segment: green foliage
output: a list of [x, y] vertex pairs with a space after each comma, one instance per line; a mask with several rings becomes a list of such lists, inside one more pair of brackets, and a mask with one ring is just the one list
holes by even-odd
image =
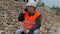
[[25, 0], [22, 1], [25, 2]]
[[39, 0], [38, 5], [37, 3], [37, 7], [44, 7], [45, 4], [43, 3]]
[[43, 8], [45, 4], [44, 3], [40, 4], [42, 5]]
[[54, 4], [52, 8], [55, 9], [56, 9], [55, 5]]
[[41, 1], [39, 0], [38, 5], [37, 3], [37, 7], [38, 7], [42, 6], [40, 5]]
[[57, 8], [57, 12], [60, 12], [60, 8]]

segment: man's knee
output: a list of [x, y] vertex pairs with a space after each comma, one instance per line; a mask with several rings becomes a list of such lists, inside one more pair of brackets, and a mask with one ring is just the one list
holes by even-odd
[[20, 34], [20, 31], [18, 30], [16, 30], [15, 34]]
[[21, 34], [23, 31], [23, 29], [20, 29], [16, 30], [15, 34]]
[[36, 30], [32, 33], [36, 34], [40, 34], [40, 31], [38, 30]]

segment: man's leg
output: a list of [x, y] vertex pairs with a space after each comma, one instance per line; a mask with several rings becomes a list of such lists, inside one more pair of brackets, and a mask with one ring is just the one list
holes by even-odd
[[25, 31], [23, 30], [25, 29], [21, 28], [17, 30], [16, 30], [15, 34], [21, 34], [21, 33]]
[[36, 30], [32, 33], [35, 34], [40, 34], [40, 30]]

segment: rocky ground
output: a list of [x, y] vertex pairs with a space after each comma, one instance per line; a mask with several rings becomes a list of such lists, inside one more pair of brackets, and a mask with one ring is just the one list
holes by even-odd
[[[44, 31], [45, 32], [41, 34], [60, 34], [59, 32], [60, 30], [59, 31], [60, 27], [60, 24], [59, 26], [60, 22], [60, 16], [56, 15], [54, 11], [48, 11], [44, 8], [40, 8], [40, 12], [41, 12], [43, 18], [42, 21], [42, 27]], [[52, 12], [52, 13], [51, 14], [51, 12]], [[57, 31], [57, 29], [58, 29], [58, 30]]]
[[21, 8], [21, 3], [17, 2], [18, 1], [8, 0], [3, 0], [5, 1], [0, 0], [0, 31], [5, 31], [6, 33], [7, 34], [12, 34], [16, 31], [15, 30], [19, 28], [21, 24], [19, 22], [17, 19], [18, 19], [18, 16], [20, 12], [20, 10], [22, 7]]
[[[19, 12], [20, 14], [20, 8], [21, 10], [24, 6], [25, 8], [25, 3], [21, 4], [20, 2], [12, 0], [0, 0], [0, 34], [14, 34], [14, 33], [17, 29], [21, 27], [22, 23], [17, 20], [18, 18]], [[43, 16], [41, 17], [43, 17], [42, 22], [42, 26], [40, 27], [44, 30], [40, 33], [43, 34], [59, 34], [60, 32], [59, 27], [60, 29], [60, 16], [58, 16], [48, 11], [43, 8], [38, 8]]]

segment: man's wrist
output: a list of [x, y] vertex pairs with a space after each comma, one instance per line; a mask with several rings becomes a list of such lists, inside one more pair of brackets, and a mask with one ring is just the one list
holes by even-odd
[[27, 30], [24, 32], [25, 34], [30, 33], [30, 32], [31, 31]]
[[29, 32], [31, 31], [27, 30], [25, 31]]

